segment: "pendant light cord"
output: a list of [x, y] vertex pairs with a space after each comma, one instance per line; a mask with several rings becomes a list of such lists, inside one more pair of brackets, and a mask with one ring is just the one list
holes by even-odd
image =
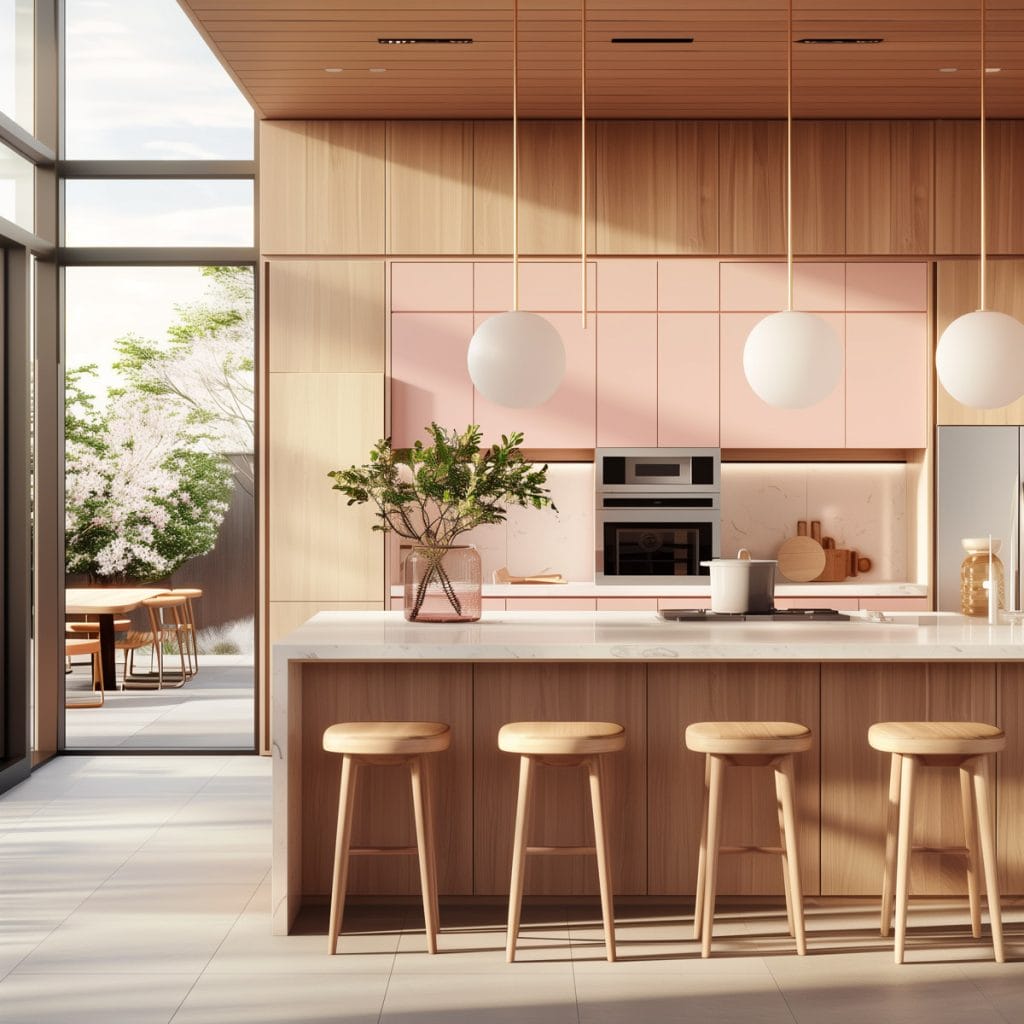
[[519, 229], [518, 206], [519, 166], [518, 137], [518, 0], [513, 0], [513, 136], [512, 140], [513, 158], [513, 195], [512, 199], [513, 219], [512, 257], [513, 267], [513, 311], [519, 311]]
[[793, 5], [792, 0], [788, 0], [787, 39], [787, 125], [786, 148], [786, 195], [787, 279], [787, 311], [792, 311], [794, 307], [794, 273], [792, 175], [792, 84], [793, 72], [792, 67]]
[[586, 255], [587, 246], [586, 231], [586, 200], [587, 196], [586, 183], [586, 0], [581, 0], [581, 149], [580, 213], [581, 283], [581, 320], [584, 331], [587, 326], [587, 278]]
[[980, 227], [979, 268], [979, 309], [983, 311], [986, 307], [986, 256], [987, 242], [986, 219], [986, 147], [985, 130], [986, 118], [985, 85], [987, 72], [986, 67], [986, 0], [981, 0], [981, 42], [980, 65]]

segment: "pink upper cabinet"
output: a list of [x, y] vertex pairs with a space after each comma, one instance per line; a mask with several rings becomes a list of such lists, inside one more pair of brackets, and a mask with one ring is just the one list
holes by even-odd
[[719, 445], [719, 317], [717, 313], [661, 313], [658, 317], [657, 421], [657, 443], [661, 446], [714, 447]]
[[[535, 312], [564, 312], [579, 311], [581, 307], [582, 285], [580, 262], [574, 261], [519, 262], [519, 309]], [[479, 261], [474, 266], [474, 309], [478, 311], [497, 312], [510, 310], [513, 305], [513, 270], [511, 261]], [[588, 260], [587, 307], [590, 311], [596, 309], [597, 291], [597, 278], [595, 264]]]
[[715, 259], [700, 259], [679, 258], [658, 260], [658, 311], [718, 312], [719, 307], [719, 261]]
[[846, 318], [847, 416], [847, 446], [854, 448], [923, 448], [927, 446], [928, 426], [927, 407], [929, 351], [927, 313], [892, 312], [888, 313], [849, 313]]
[[923, 262], [894, 262], [890, 263], [847, 263], [847, 311], [879, 312], [894, 311], [923, 312], [927, 310], [927, 274], [928, 264]]
[[397, 312], [392, 314], [391, 363], [391, 404], [392, 436], [395, 446], [409, 447], [416, 439], [426, 440], [424, 428], [434, 420], [444, 427], [462, 430], [473, 421], [473, 390], [467, 367], [467, 348], [474, 329], [473, 313], [409, 313]]
[[598, 309], [602, 311], [654, 311], [657, 307], [658, 278], [656, 261], [647, 259], [601, 259], [598, 268]]
[[599, 313], [598, 318], [597, 349], [597, 445], [602, 446], [621, 446], [652, 447], [658, 445], [658, 411], [655, 399], [658, 377], [658, 318], [656, 313]]
[[[595, 448], [596, 426], [596, 321], [594, 315], [589, 316], [586, 330], [582, 328], [580, 313], [544, 313], [560, 333], [566, 350], [566, 372], [562, 384], [550, 400], [537, 408], [527, 409], [508, 408], [496, 405], [473, 391], [474, 421], [482, 427], [485, 443], [493, 443], [503, 435], [517, 430], [524, 432], [526, 448]], [[476, 324], [482, 323], [488, 314], [476, 313]]]
[[[721, 310], [726, 311], [780, 311], [787, 306], [787, 275], [785, 262], [722, 262], [721, 267]], [[794, 268], [794, 309], [806, 311], [843, 311], [845, 302], [845, 268], [843, 263], [817, 263], [797, 263]]]
[[[776, 409], [765, 404], [750, 388], [743, 371], [743, 351], [748, 333], [763, 316], [758, 313], [722, 313], [720, 328], [721, 388], [721, 447], [737, 448], [842, 448], [845, 444], [845, 418], [844, 385], [842, 377], [831, 395], [818, 404], [806, 409]], [[844, 338], [844, 318], [842, 314], [822, 313], [822, 318], [832, 325], [840, 338]]]
[[391, 268], [391, 311], [412, 312], [445, 311], [468, 312], [473, 310], [473, 264], [469, 262], [393, 262]]

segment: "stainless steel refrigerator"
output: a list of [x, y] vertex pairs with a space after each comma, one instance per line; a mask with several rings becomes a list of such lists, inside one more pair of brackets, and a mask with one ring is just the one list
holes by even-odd
[[[960, 611], [960, 566], [966, 554], [960, 543], [962, 537], [982, 537], [990, 534], [1002, 542], [998, 555], [1004, 566], [1007, 605], [1020, 609], [1019, 587], [1021, 470], [1024, 465], [1024, 428], [1016, 426], [947, 426], [938, 428], [936, 537], [937, 571], [937, 609], [945, 611]], [[1017, 585], [1017, 600], [1013, 601], [1011, 581]]]

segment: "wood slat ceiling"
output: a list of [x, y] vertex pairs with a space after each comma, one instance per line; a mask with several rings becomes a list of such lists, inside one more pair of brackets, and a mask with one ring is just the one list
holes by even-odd
[[[511, 111], [512, 0], [178, 0], [263, 117], [272, 118], [507, 118]], [[596, 118], [756, 118], [785, 116], [786, 0], [587, 0], [587, 90], [589, 115]], [[883, 44], [860, 46], [794, 46], [794, 114], [802, 118], [977, 117], [981, 0], [794, 0], [794, 37], [883, 37]], [[520, 116], [537, 118], [578, 116], [580, 93], [580, 0], [519, 0]], [[993, 117], [1024, 117], [1024, 0], [988, 0], [987, 66], [1002, 68], [988, 77], [988, 112]], [[471, 37], [471, 45], [380, 45], [378, 37]], [[692, 45], [613, 45], [611, 37], [693, 36]]]

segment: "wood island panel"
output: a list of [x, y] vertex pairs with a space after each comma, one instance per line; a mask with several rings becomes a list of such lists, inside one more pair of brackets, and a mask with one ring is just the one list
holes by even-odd
[[[822, 664], [822, 752], [821, 805], [822, 896], [879, 895], [881, 890], [890, 755], [870, 749], [866, 740], [869, 726], [881, 721], [996, 721], [995, 665], [987, 664], [840, 664]], [[916, 778], [914, 843], [961, 847], [964, 841], [959, 780], [953, 769], [928, 768]], [[910, 894], [966, 894], [963, 857], [918, 853], [911, 860]]]
[[[572, 665], [547, 663], [534, 665], [478, 664], [474, 666], [475, 890], [476, 895], [505, 895], [509, 889], [519, 758], [496, 749], [498, 728], [511, 721], [589, 720], [619, 722], [626, 730], [625, 751], [606, 756], [604, 764], [606, 826], [609, 838], [614, 890], [623, 895], [647, 892], [647, 808], [642, 798], [646, 773], [646, 673], [643, 664], [599, 664]], [[533, 818], [527, 835], [531, 845], [590, 845], [594, 843], [587, 778], [583, 769], [541, 767], [537, 768], [533, 793]], [[597, 894], [596, 859], [588, 856], [532, 856], [527, 861], [526, 894]]]
[[[441, 721], [451, 725], [452, 743], [448, 751], [427, 757], [434, 810], [439, 886], [442, 895], [469, 895], [472, 891], [473, 829], [472, 665], [310, 664], [303, 667], [301, 741], [303, 750], [301, 780], [303, 831], [308, 840], [303, 844], [301, 861], [302, 893], [314, 896], [329, 895], [341, 765], [341, 756], [322, 751], [322, 731], [333, 723], [348, 721]], [[353, 845], [416, 845], [407, 767], [360, 767], [357, 782]], [[353, 894], [408, 895], [420, 893], [417, 857], [353, 857], [348, 891]]]
[[[815, 664], [760, 664], [696, 663], [687, 665], [650, 665], [648, 672], [648, 815], [651, 827], [648, 858], [648, 892], [653, 895], [694, 894], [695, 888], [704, 774], [704, 756], [687, 750], [682, 737], [687, 725], [700, 721], [793, 721], [808, 725], [816, 735], [812, 749], [795, 757], [802, 882], [806, 893], [819, 892], [818, 799], [819, 759], [819, 666]], [[779, 845], [779, 834], [773, 772], [764, 768], [731, 768], [726, 773], [722, 825], [722, 843]], [[761, 855], [730, 855], [720, 857], [718, 891], [722, 894], [783, 894], [781, 858]]]
[[1000, 664], [997, 671], [998, 699], [998, 724], [1006, 731], [1008, 739], [1007, 748], [996, 757], [997, 814], [997, 856], [1000, 869], [1000, 883], [1002, 894], [1024, 892], [1024, 785], [1024, 664]]

